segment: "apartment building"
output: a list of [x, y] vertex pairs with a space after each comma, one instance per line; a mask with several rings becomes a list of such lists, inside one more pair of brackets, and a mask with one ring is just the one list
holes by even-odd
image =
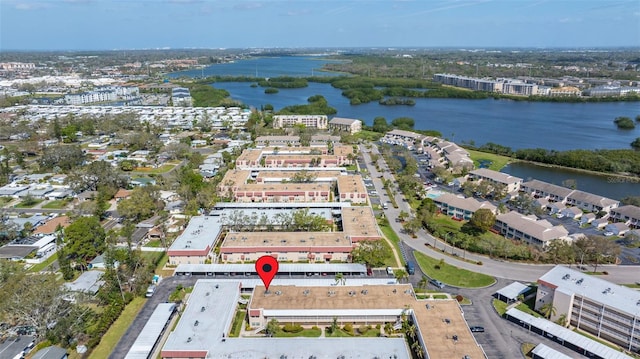
[[557, 202], [566, 203], [568, 196], [574, 191], [568, 188], [537, 180], [533, 180], [522, 183], [520, 188], [523, 192], [527, 193], [536, 198], [544, 198], [552, 202]]
[[334, 118], [330, 120], [328, 124], [329, 130], [342, 132], [346, 132], [352, 134], [362, 131], [362, 121], [356, 119], [342, 118], [338, 117], [334, 117]]
[[572, 326], [596, 336], [617, 344], [628, 351], [640, 352], [640, 292], [632, 289], [609, 282], [596, 276], [592, 276], [563, 266], [556, 266], [538, 279], [538, 286], [535, 305], [536, 310], [550, 303], [556, 310], [549, 320], [556, 321], [562, 316]]
[[422, 135], [411, 131], [400, 130], [394, 129], [394, 130], [387, 132], [384, 137], [379, 140], [383, 143], [386, 143], [394, 145], [399, 145], [407, 148], [411, 150], [417, 145], [421, 148], [423, 145], [423, 141], [426, 137]]
[[361, 176], [344, 175], [337, 177], [337, 185], [339, 196], [339, 202], [349, 202], [357, 204], [367, 204], [367, 191]]
[[622, 222], [626, 224], [632, 228], [640, 228], [640, 207], [632, 205], [626, 205], [615, 208], [610, 210], [610, 220]]
[[530, 244], [542, 247], [546, 247], [550, 242], [554, 240], [567, 238], [568, 232], [564, 226], [560, 225], [555, 226], [546, 220], [539, 220], [535, 215], [526, 216], [515, 211], [511, 211], [506, 213], [497, 215], [494, 229], [507, 238], [521, 240]]
[[517, 177], [504, 173], [496, 171], [491, 170], [486, 168], [480, 168], [470, 172], [470, 179], [476, 181], [487, 181], [494, 185], [501, 185], [505, 187], [507, 193], [518, 191], [522, 182], [522, 178]]
[[470, 220], [473, 215], [478, 209], [485, 208], [495, 213], [498, 209], [488, 201], [481, 202], [473, 198], [466, 198], [447, 193], [445, 193], [433, 199], [433, 201], [442, 213], [454, 218], [464, 220]]
[[281, 136], [273, 135], [271, 136], [260, 136], [256, 138], [255, 143], [257, 148], [272, 147], [295, 147], [300, 146], [300, 136]]
[[618, 207], [620, 202], [615, 200], [598, 195], [578, 190], [573, 190], [567, 197], [566, 205], [570, 205], [575, 206], [583, 210], [591, 212], [601, 212], [599, 211], [609, 212], [613, 209]]
[[326, 115], [277, 115], [273, 117], [273, 128], [282, 128], [291, 127], [295, 125], [303, 125], [306, 127], [321, 129], [328, 129], [328, 119]]

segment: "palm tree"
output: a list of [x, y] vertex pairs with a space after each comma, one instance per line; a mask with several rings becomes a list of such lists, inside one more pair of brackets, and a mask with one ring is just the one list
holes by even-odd
[[342, 273], [336, 273], [335, 276], [335, 281], [336, 285], [339, 284], [345, 285], [346, 283], [346, 279]]
[[567, 322], [567, 314], [564, 314], [564, 313], [560, 315], [558, 319], [555, 323], [564, 327], [566, 327], [568, 323]]
[[543, 305], [540, 309], [541, 313], [545, 318], [550, 319], [551, 316], [555, 316], [557, 314], [557, 310], [555, 306], [554, 308], [552, 301]]
[[417, 357], [422, 358], [424, 357], [424, 350], [422, 347], [422, 346], [419, 341], [415, 341], [411, 346], [411, 348], [415, 353]]
[[417, 329], [415, 325], [414, 324], [410, 324], [406, 329], [406, 334], [413, 340], [415, 340], [417, 333]]
[[427, 277], [423, 276], [420, 280], [421, 281], [418, 281], [417, 285], [419, 289], [424, 290], [426, 289], [428, 284], [428, 280]]
[[407, 272], [403, 269], [398, 269], [394, 271], [394, 275], [396, 279], [398, 282], [402, 282], [404, 280], [408, 280], [409, 277]]

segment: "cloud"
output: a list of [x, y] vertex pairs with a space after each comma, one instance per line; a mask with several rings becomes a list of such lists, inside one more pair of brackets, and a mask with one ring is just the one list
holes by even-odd
[[49, 6], [51, 5], [43, 2], [29, 1], [20, 1], [18, 2], [14, 2], [13, 4], [15, 8], [15, 9], [20, 10], [30, 11], [31, 10], [37, 10], [47, 8], [51, 7]]
[[452, 9], [465, 7], [478, 5], [486, 3], [493, 0], [483, 0], [481, 1], [457, 2], [452, 3], [451, 5], [447, 5], [426, 10], [400, 16], [402, 18], [407, 17], [411, 17], [416, 16], [448, 10]]
[[253, 10], [262, 8], [265, 5], [261, 2], [243, 2], [241, 3], [236, 5], [232, 8], [239, 10]]
[[283, 15], [288, 16], [294, 16], [292, 17], [299, 16], [303, 16], [311, 13], [311, 10], [309, 9], [302, 9], [298, 10], [290, 10], [283, 14]]

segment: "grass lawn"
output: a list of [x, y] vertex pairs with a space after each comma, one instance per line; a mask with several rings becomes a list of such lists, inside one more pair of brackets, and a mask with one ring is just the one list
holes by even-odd
[[335, 332], [330, 334], [330, 335], [325, 333], [325, 336], [328, 337], [353, 337], [352, 335], [344, 331], [344, 330], [340, 328]]
[[241, 331], [242, 327], [245, 322], [246, 314], [246, 310], [237, 310], [235, 314], [234, 320], [231, 328], [231, 332], [229, 333], [229, 337], [238, 337]]
[[507, 303], [504, 302], [498, 299], [493, 299], [492, 303], [497, 312], [500, 316], [504, 316], [507, 310]]
[[319, 329], [304, 329], [303, 331], [296, 333], [291, 333], [285, 332], [281, 330], [277, 332], [274, 336], [277, 337], [310, 337], [308, 338], [316, 337], [320, 337], [321, 333], [322, 333], [321, 329], [317, 328]]
[[154, 240], [150, 241], [144, 245], [145, 247], [160, 248], [162, 246], [162, 242], [159, 240]]
[[[403, 258], [400, 254], [401, 253], [399, 245], [400, 240], [396, 233], [391, 227], [387, 225], [383, 225], [379, 224], [379, 227], [383, 233], [383, 234], [393, 245], [393, 249], [398, 255], [403, 266], [406, 265]], [[395, 258], [391, 257], [384, 266], [389, 266], [396, 267], [397, 265]]]
[[434, 294], [433, 297], [433, 299], [449, 299], [449, 296], [442, 294]]
[[109, 356], [121, 338], [132, 323], [143, 306], [146, 300], [145, 298], [136, 297], [127, 305], [119, 317], [108, 330], [102, 338], [99, 344], [91, 353], [88, 359], [101, 359], [109, 357]]
[[176, 166], [175, 164], [166, 164], [157, 168], [145, 167], [137, 167], [131, 172], [150, 174], [160, 174], [168, 172]]
[[70, 202], [70, 200], [65, 200], [53, 200], [43, 205], [42, 208], [53, 209], [61, 209], [67, 206]]
[[453, 286], [470, 288], [485, 287], [495, 283], [495, 279], [493, 277], [480, 273], [474, 272], [459, 268], [450, 264], [446, 264], [439, 269], [435, 269], [435, 265], [439, 265], [440, 261], [418, 252], [414, 252], [419, 265], [424, 273], [431, 278], [439, 280], [444, 283]]
[[516, 308], [535, 317], [540, 318], [544, 317], [539, 313], [534, 310], [535, 304], [535, 296], [532, 296], [526, 301], [517, 305]]
[[52, 257], [47, 258], [44, 262], [36, 264], [29, 268], [29, 272], [33, 272], [34, 273], [39, 272], [44, 269], [51, 265], [53, 262], [57, 260], [57, 253], [56, 253], [51, 256]]
[[625, 286], [629, 288], [636, 289], [640, 289], [640, 283], [636, 283], [632, 284], [623, 284], [621, 285]]
[[31, 208], [44, 201], [40, 199], [36, 199], [38, 200], [35, 200], [27, 202], [20, 202], [19, 204], [15, 205], [15, 208]]
[[0, 197], [0, 206], [3, 205], [4, 205], [12, 201], [13, 199], [14, 198], [6, 197]]
[[523, 343], [521, 346], [521, 351], [526, 358], [532, 358], [530, 354], [531, 350], [533, 350], [536, 346], [536, 344], [530, 343]]
[[470, 158], [474, 161], [474, 166], [479, 167], [481, 161], [490, 161], [491, 163], [488, 168], [492, 170], [498, 171], [502, 169], [506, 164], [513, 160], [512, 158], [495, 154], [482, 152], [474, 150], [467, 150], [470, 154]]

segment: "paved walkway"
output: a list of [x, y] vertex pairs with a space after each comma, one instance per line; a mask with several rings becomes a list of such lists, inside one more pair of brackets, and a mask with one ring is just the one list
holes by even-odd
[[[389, 207], [384, 213], [389, 220], [390, 225], [406, 245], [433, 258], [440, 259], [445, 259], [446, 262], [471, 271], [480, 272], [496, 277], [527, 282], [533, 282], [556, 265], [550, 264], [536, 264], [512, 262], [493, 259], [485, 256], [467, 252], [465, 253], [460, 249], [452, 247], [423, 230], [418, 233], [417, 238], [412, 238], [403, 232], [401, 224], [394, 221], [401, 211], [413, 213], [408, 203], [403, 201], [403, 194], [396, 190], [395, 198], [398, 208]], [[382, 184], [382, 177], [396, 183], [395, 179], [389, 170], [381, 155], [379, 161], [381, 172], [372, 165], [369, 151], [361, 144], [360, 149], [363, 155], [365, 163], [373, 181], [375, 189], [380, 193], [381, 201], [386, 201], [386, 192]], [[598, 265], [601, 269], [606, 271], [610, 274], [602, 278], [619, 284], [628, 284], [637, 282], [640, 277], [640, 266]], [[457, 253], [461, 258], [464, 254], [467, 260], [482, 261], [482, 266], [464, 261], [460, 258], [455, 257], [442, 253], [443, 250], [449, 253]], [[372, 153], [379, 154], [377, 148], [374, 144], [371, 149]]]

